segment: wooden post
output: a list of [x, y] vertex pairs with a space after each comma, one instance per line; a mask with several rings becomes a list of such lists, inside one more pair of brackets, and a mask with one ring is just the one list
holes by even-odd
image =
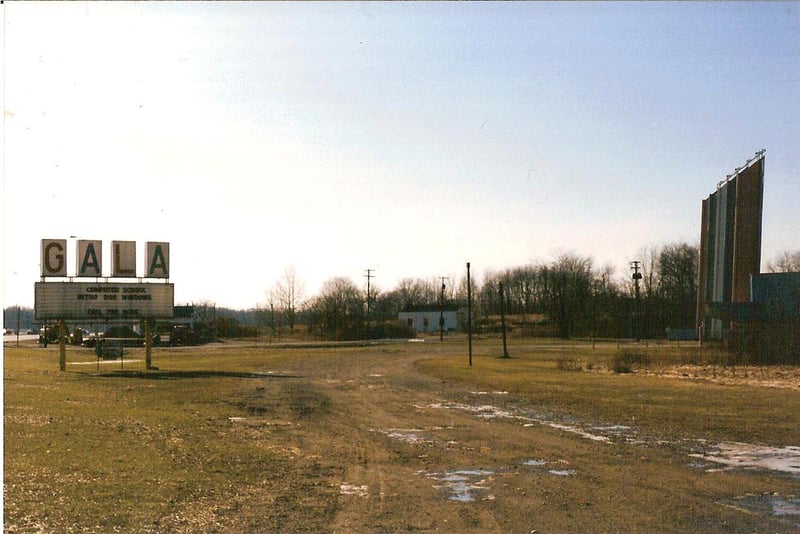
[[506, 319], [505, 314], [505, 300], [503, 288], [503, 283], [499, 281], [499, 295], [500, 301], [501, 321], [503, 344], [503, 358], [510, 358], [507, 347]]
[[446, 286], [444, 282], [445, 278], [442, 277], [441, 280], [442, 280], [440, 300], [440, 314], [439, 321], [440, 341], [443, 341], [444, 325], [444, 318], [443, 314], [444, 308], [444, 293]]
[[150, 370], [151, 368], [152, 337], [152, 319], [145, 319], [145, 360], [146, 370]]
[[472, 301], [471, 290], [470, 267], [470, 263], [468, 262], [466, 263], [467, 273], [467, 287], [468, 309], [468, 316], [467, 320], [468, 326], [468, 333], [469, 355], [469, 366], [472, 367]]
[[64, 320], [59, 320], [59, 359], [60, 371], [66, 371], [66, 324]]

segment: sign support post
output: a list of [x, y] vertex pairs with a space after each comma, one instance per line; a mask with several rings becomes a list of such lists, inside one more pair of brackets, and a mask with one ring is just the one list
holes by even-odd
[[59, 325], [58, 329], [59, 333], [59, 359], [60, 371], [66, 371], [66, 324], [63, 319], [59, 321]]
[[467, 300], [468, 312], [467, 316], [468, 332], [469, 361], [469, 366], [472, 367], [472, 299], [471, 290], [470, 267], [470, 263], [468, 262], [466, 263], [467, 273]]
[[151, 370], [152, 336], [152, 319], [145, 319], [145, 364], [146, 370]]

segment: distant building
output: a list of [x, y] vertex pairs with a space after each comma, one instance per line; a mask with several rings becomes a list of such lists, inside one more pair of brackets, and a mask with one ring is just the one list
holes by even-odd
[[737, 350], [746, 350], [756, 363], [777, 363], [800, 364], [800, 272], [791, 273], [774, 273], [753, 275], [751, 279], [751, 300], [749, 313], [743, 314], [745, 319], [733, 324], [733, 339], [728, 342], [735, 341]]
[[787, 318], [800, 319], [800, 272], [789, 272], [787, 273], [770, 273], [753, 275], [751, 279], [751, 302], [755, 305], [759, 315], [766, 319], [771, 316], [777, 319]]
[[439, 321], [441, 316], [443, 316], [444, 322], [444, 332], [457, 331], [457, 309], [446, 306], [440, 316], [440, 309], [438, 305], [431, 305], [429, 306], [421, 306], [398, 313], [398, 319], [412, 328], [418, 333], [435, 333], [440, 331]]
[[179, 305], [177, 306], [173, 306], [173, 319], [169, 322], [173, 325], [184, 325], [193, 328], [198, 321], [197, 313], [193, 305]]
[[701, 339], [724, 340], [726, 336], [728, 325], [735, 317], [736, 304], [745, 304], [751, 302], [750, 287], [751, 276], [760, 272], [764, 170], [764, 151], [762, 150], [718, 185], [717, 190], [702, 202], [702, 209], [697, 310], [698, 334]]

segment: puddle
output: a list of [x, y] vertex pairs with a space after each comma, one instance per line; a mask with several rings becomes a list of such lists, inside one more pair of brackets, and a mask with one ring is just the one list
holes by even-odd
[[574, 426], [545, 421], [536, 421], [540, 424], [568, 432], [574, 433], [586, 439], [599, 442], [609, 443], [612, 441], [609, 437], [591, 433]]
[[[473, 470], [462, 469], [443, 472], [426, 472], [420, 471], [416, 473], [436, 482], [433, 487], [443, 491], [448, 500], [462, 502], [474, 502], [479, 492], [486, 492], [490, 490], [489, 484], [492, 480], [491, 476], [499, 472], [507, 472], [508, 468], [503, 468], [498, 471], [481, 469]], [[554, 476], [568, 477], [576, 475], [576, 470], [570, 469], [550, 469], [545, 472]], [[531, 459], [522, 462], [522, 465], [533, 467], [541, 467], [547, 464], [547, 460]], [[495, 495], [486, 495], [482, 500], [495, 500]], [[563, 461], [553, 463], [568, 463]]]
[[508, 395], [508, 391], [493, 391], [489, 392], [485, 391], [472, 391], [474, 392], [469, 392], [473, 395]]
[[796, 496], [782, 496], [767, 493], [759, 495], [749, 494], [731, 501], [718, 503], [724, 506], [730, 506], [750, 512], [765, 513], [770, 513], [778, 518], [780, 522], [789, 524], [800, 528], [800, 499]]
[[418, 444], [433, 443], [433, 440], [426, 438], [420, 434], [424, 431], [421, 429], [385, 429], [383, 430], [376, 430], [374, 431], [385, 435], [390, 438], [411, 444]]
[[444, 490], [448, 500], [462, 502], [471, 502], [475, 500], [476, 493], [482, 491], [487, 491], [488, 476], [494, 474], [494, 471], [482, 470], [455, 470], [445, 472], [419, 473], [437, 482], [433, 487], [437, 489]]
[[800, 447], [791, 446], [780, 448], [732, 442], [724, 442], [708, 446], [704, 452], [689, 454], [692, 457], [724, 466], [722, 470], [735, 469], [763, 469], [785, 473], [796, 476], [800, 476]]
[[644, 447], [668, 447], [679, 445], [683, 448], [688, 447], [686, 452], [689, 456], [701, 460], [688, 465], [711, 472], [738, 469], [762, 469], [785, 474], [795, 477], [800, 477], [800, 446], [772, 447], [732, 442], [723, 442], [711, 445], [702, 440], [684, 440], [679, 443], [661, 440], [651, 436], [642, 436], [633, 428], [627, 425], [607, 424], [588, 424], [565, 417], [556, 422], [553, 417], [530, 410], [503, 409], [490, 405], [474, 405], [452, 402], [438, 402], [425, 405], [414, 405], [421, 410], [427, 408], [464, 411], [485, 419], [508, 419], [520, 422], [526, 427], [541, 425], [578, 435], [583, 438], [599, 443], [621, 442]]
[[[572, 469], [548, 469], [546, 472], [549, 474], [556, 476], [573, 476], [577, 474], [576, 470]], [[533, 459], [522, 462], [522, 465], [532, 467], [542, 467], [548, 464], [549, 462], [539, 459]], [[569, 464], [566, 460], [560, 460], [554, 463]]]
[[355, 495], [359, 497], [365, 498], [369, 496], [369, 489], [367, 485], [355, 485], [344, 483], [340, 485], [340, 494], [345, 495]]
[[772, 503], [773, 515], [780, 517], [786, 517], [787, 520], [793, 522], [795, 526], [800, 527], [800, 498], [786, 499], [786, 500], [776, 497], [772, 497]]
[[438, 403], [431, 403], [427, 405], [415, 405], [415, 407], [420, 408], [449, 409], [453, 409], [465, 411], [473, 413], [482, 418], [520, 418], [511, 412], [506, 411], [490, 405], [485, 405], [475, 406], [462, 403], [448, 402], [440, 402]]
[[630, 426], [622, 425], [600, 425], [592, 427], [592, 430], [604, 434], [609, 434], [617, 436], [626, 436], [631, 433], [632, 429]]
[[[608, 443], [612, 441], [610, 437], [587, 431], [574, 425], [567, 424], [553, 421], [539, 414], [519, 414], [490, 405], [483, 405], [475, 406], [462, 403], [446, 402], [440, 402], [416, 407], [420, 408], [451, 409], [463, 410], [474, 414], [478, 417], [486, 419], [512, 419], [520, 421], [526, 426], [542, 425], [576, 434], [586, 439], [594, 441]], [[606, 427], [594, 427], [598, 429], [610, 429], [609, 432], [617, 436], [623, 435], [621, 429], [630, 428], [617, 425], [613, 425]]]
[[524, 465], [529, 466], [542, 466], [546, 465], [547, 462], [544, 460], [527, 460], [521, 463]]

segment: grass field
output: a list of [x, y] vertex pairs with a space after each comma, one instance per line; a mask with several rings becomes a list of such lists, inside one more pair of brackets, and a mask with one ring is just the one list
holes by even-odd
[[[476, 340], [472, 367], [468, 366], [465, 338], [365, 346], [275, 347], [259, 342], [228, 342], [199, 347], [153, 350], [154, 371], [144, 371], [143, 349], [129, 349], [123, 361], [97, 363], [89, 349], [68, 348], [66, 373], [58, 372], [58, 347], [4, 346], [4, 529], [9, 532], [373, 532], [418, 531], [463, 532], [794, 532], [800, 529], [800, 374], [796, 368], [739, 368], [705, 365], [707, 357], [698, 346], [627, 347], [514, 340], [509, 347], [512, 359], [502, 359], [499, 339]], [[610, 372], [622, 360], [629, 373]]]

